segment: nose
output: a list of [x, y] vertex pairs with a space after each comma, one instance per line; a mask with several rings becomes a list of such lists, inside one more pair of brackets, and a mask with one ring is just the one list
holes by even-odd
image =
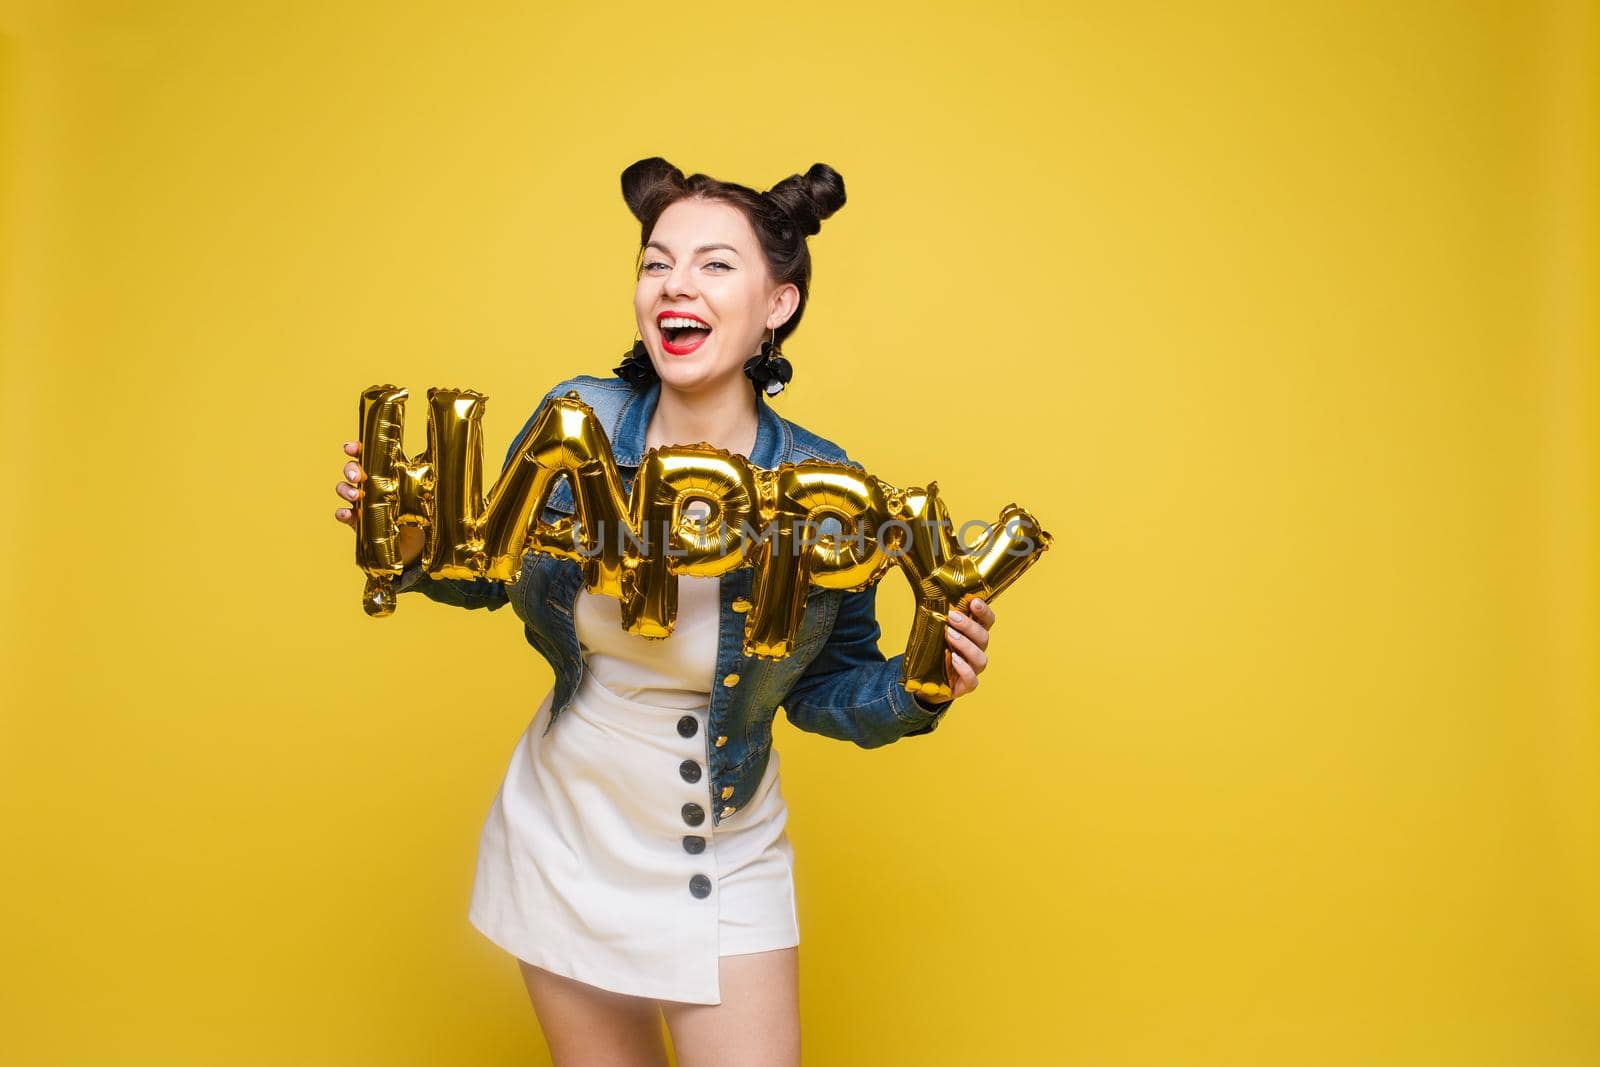
[[674, 297], [681, 296], [692, 298], [696, 295], [693, 284], [692, 263], [682, 262], [672, 267], [662, 289], [665, 295]]

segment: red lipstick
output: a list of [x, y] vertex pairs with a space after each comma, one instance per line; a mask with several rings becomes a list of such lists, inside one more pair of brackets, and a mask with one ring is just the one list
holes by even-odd
[[687, 318], [701, 323], [710, 329], [710, 325], [697, 315], [683, 311], [666, 310], [658, 313], [657, 319], [658, 325], [664, 318], [673, 317]]
[[662, 346], [667, 353], [678, 356], [688, 355], [700, 347], [710, 335], [711, 326], [697, 315], [684, 311], [667, 310], [659, 313], [657, 317], [658, 331], [662, 321], [668, 318], [683, 318], [699, 323], [705, 327], [704, 331], [695, 331], [693, 338], [682, 344], [676, 344], [666, 338], [665, 330], [661, 330]]

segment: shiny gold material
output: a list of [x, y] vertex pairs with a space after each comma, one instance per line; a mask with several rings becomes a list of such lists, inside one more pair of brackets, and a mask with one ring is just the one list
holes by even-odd
[[[642, 457], [632, 492], [630, 514], [632, 527], [639, 532], [642, 546], [635, 575], [639, 624], [628, 628], [645, 636], [664, 637], [670, 635], [677, 612], [677, 574], [714, 578], [745, 564], [741, 532], [755, 515], [760, 503], [752, 469], [739, 457], [706, 444], [694, 446], [651, 449]], [[707, 512], [697, 518], [685, 514], [686, 507], [695, 501], [707, 505]]]
[[952, 605], [967, 613], [972, 598], [990, 603], [1028, 569], [1050, 545], [1052, 538], [1030, 513], [1011, 502], [1003, 508], [998, 522], [988, 528], [981, 543], [970, 552], [963, 551], [934, 481], [924, 489], [913, 488], [895, 494], [896, 517], [910, 530], [901, 543], [898, 561], [912, 587], [917, 604], [902, 668], [906, 690], [934, 700], [950, 699], [952, 688], [951, 655], [946, 637], [947, 613]]
[[726, 735], [719, 735], [715, 741], [715, 747], [719, 748], [724, 746], [728, 739]]
[[[587, 590], [592, 594], [613, 596], [621, 600], [623, 625], [630, 631], [658, 637], [639, 616], [641, 599], [633, 579], [638, 558], [623, 531], [628, 525], [629, 508], [609, 442], [591, 408], [571, 396], [552, 400], [540, 418], [513, 447], [512, 471], [531, 470], [502, 497], [498, 483], [489, 506], [505, 519], [503, 536], [495, 546], [503, 573], [515, 575], [525, 546], [582, 563]], [[563, 519], [552, 527], [536, 522], [558, 475], [564, 473], [572, 490], [575, 520]]]
[[737, 809], [731, 806], [726, 806], [720, 811], [719, 819], [725, 819], [735, 812]]
[[727, 800], [733, 795], [734, 787], [728, 786], [722, 789], [720, 796], [721, 799]]
[[[703, 444], [652, 449], [644, 455], [628, 495], [600, 420], [575, 392], [549, 400], [512, 449], [511, 460], [485, 498], [482, 487], [482, 417], [488, 398], [471, 390], [429, 389], [427, 449], [413, 460], [402, 452], [406, 389], [383, 384], [362, 393], [359, 412], [364, 496], [354, 505], [357, 564], [366, 575], [362, 608], [375, 618], [391, 614], [395, 606], [394, 580], [403, 570], [398, 547], [398, 528], [409, 523], [426, 529], [422, 567], [432, 577], [515, 581], [528, 550], [580, 563], [589, 592], [619, 598], [624, 628], [652, 639], [671, 635], [677, 612], [677, 575], [716, 576], [750, 565], [753, 596], [735, 598], [732, 610], [745, 615], [743, 654], [775, 659], [791, 654], [812, 588], [858, 592], [878, 582], [891, 565], [899, 565], [913, 589], [917, 607], [903, 662], [905, 690], [935, 700], [951, 696], [953, 675], [945, 630], [949, 610], [979, 596], [989, 603], [1036, 562], [1052, 541], [1033, 516], [1012, 502], [970, 551], [959, 543], [936, 486], [900, 490], [849, 464], [808, 460], [770, 470], [751, 467], [743, 457]], [[575, 512], [549, 524], [541, 516], [558, 477], [568, 480]], [[730, 673], [722, 684], [734, 687], [740, 676]]]
[[366, 478], [361, 485], [362, 497], [352, 508], [355, 519], [357, 565], [368, 575], [363, 594], [363, 607], [368, 616], [383, 617], [393, 613], [397, 599], [392, 585], [404, 568], [397, 545], [402, 509], [402, 487], [409, 469], [401, 446], [407, 390], [390, 385], [372, 387], [362, 393], [359, 410], [360, 439], [362, 443], [361, 466]]
[[863, 589], [877, 581], [892, 562], [876, 537], [889, 518], [884, 490], [876, 479], [848, 465], [811, 460], [781, 466], [770, 478], [774, 534], [761, 540], [756, 549], [753, 608], [746, 619], [744, 654], [774, 658], [788, 656], [802, 621], [810, 585], [843, 590]]

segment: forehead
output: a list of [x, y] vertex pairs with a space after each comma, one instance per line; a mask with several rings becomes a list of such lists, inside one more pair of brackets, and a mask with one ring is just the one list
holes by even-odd
[[652, 230], [650, 240], [664, 245], [675, 254], [684, 254], [701, 245], [715, 243], [729, 244], [747, 255], [753, 255], [757, 248], [756, 237], [742, 211], [724, 202], [686, 198], [669, 205], [658, 218]]

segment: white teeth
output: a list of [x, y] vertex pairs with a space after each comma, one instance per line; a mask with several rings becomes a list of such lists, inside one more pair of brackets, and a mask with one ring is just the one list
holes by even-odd
[[669, 316], [660, 320], [657, 325], [662, 329], [691, 328], [710, 329], [707, 325], [697, 320], [684, 317]]

